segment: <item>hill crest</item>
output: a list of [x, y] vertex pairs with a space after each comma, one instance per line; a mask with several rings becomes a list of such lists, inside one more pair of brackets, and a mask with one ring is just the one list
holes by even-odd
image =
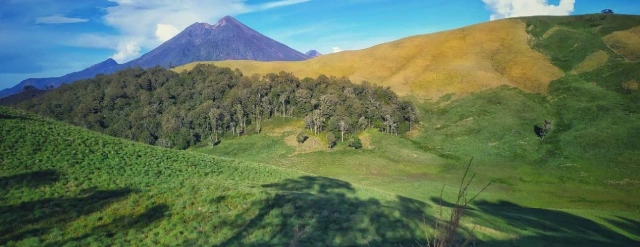
[[[546, 52], [535, 46], [534, 41], [543, 37], [532, 36], [533, 21], [545, 20], [545, 27], [552, 26], [567, 27], [577, 32], [593, 33], [592, 37], [584, 34], [583, 40], [602, 38], [610, 32], [622, 30], [640, 25], [640, 20], [635, 16], [610, 16], [603, 18], [599, 15], [552, 17], [529, 17], [498, 20], [431, 34], [417, 35], [359, 50], [342, 52], [300, 62], [221, 61], [215, 65], [239, 69], [246, 74], [263, 74], [284, 71], [291, 72], [297, 76], [314, 78], [321, 74], [346, 77], [355, 82], [365, 81], [391, 87], [399, 95], [414, 95], [424, 98], [436, 99], [446, 94], [454, 94], [458, 97], [504, 85], [519, 88], [528, 92], [546, 94], [551, 81], [561, 78], [575, 68], [575, 72], [588, 71], [607, 58], [596, 53], [580, 66], [576, 65], [586, 59], [586, 55], [574, 65], [566, 66], [558, 62], [564, 54], [555, 54]], [[187, 65], [174, 69], [178, 71], [190, 68], [194, 65]], [[585, 45], [580, 42], [574, 45]]]

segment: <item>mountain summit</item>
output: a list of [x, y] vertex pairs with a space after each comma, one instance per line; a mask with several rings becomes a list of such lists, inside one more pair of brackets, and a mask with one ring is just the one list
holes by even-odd
[[44, 89], [51, 86], [57, 87], [65, 83], [71, 83], [78, 80], [91, 78], [99, 74], [110, 74], [126, 68], [137, 67], [147, 68], [156, 66], [169, 67], [177, 66], [197, 61], [245, 60], [268, 61], [295, 61], [306, 60], [310, 57], [259, 33], [230, 16], [225, 16], [213, 25], [205, 23], [194, 23], [177, 35], [141, 57], [124, 64], [119, 64], [111, 58], [81, 71], [72, 73], [61, 77], [45, 78], [33, 78], [27, 79], [13, 87], [0, 91], [0, 98], [6, 97], [21, 92], [25, 86], [33, 86], [38, 89]]
[[309, 57], [283, 44], [263, 35], [238, 21], [232, 17], [226, 16], [213, 25], [205, 23], [194, 23], [177, 35], [143, 56], [124, 65], [128, 67], [139, 66], [145, 68], [159, 65], [165, 67], [177, 66], [196, 61], [244, 60], [269, 61], [298, 61], [308, 59]]

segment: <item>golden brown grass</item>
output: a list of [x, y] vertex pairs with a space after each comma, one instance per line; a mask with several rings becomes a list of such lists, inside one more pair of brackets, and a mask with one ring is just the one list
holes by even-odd
[[[441, 96], [452, 93], [460, 96], [504, 85], [514, 86], [530, 92], [546, 93], [549, 82], [563, 76], [563, 72], [552, 64], [545, 56], [528, 46], [529, 37], [525, 30], [526, 26], [521, 20], [510, 19], [479, 24], [458, 29], [425, 35], [414, 36], [388, 43], [381, 44], [367, 49], [330, 54], [304, 61], [290, 62], [224, 61], [214, 63], [219, 66], [237, 68], [247, 75], [286, 71], [291, 72], [300, 77], [316, 77], [321, 74], [348, 77], [355, 82], [367, 81], [391, 88], [400, 95], [412, 94], [421, 97], [436, 99]], [[189, 64], [173, 69], [177, 72], [190, 69], [196, 64]]]
[[584, 61], [575, 66], [571, 72], [573, 74], [578, 74], [592, 71], [599, 68], [607, 63], [609, 56], [605, 51], [600, 50], [600, 51], [595, 52], [587, 56]]
[[367, 132], [363, 132], [358, 138], [360, 139], [363, 146], [363, 149], [373, 149], [374, 147], [372, 144], [371, 136]]
[[639, 89], [639, 84], [636, 80], [632, 80], [630, 81], [624, 82], [622, 85], [623, 89], [630, 91], [638, 91]]
[[622, 56], [627, 60], [631, 62], [635, 62], [640, 61], [640, 26], [626, 30], [614, 32], [608, 35], [604, 39], [605, 43], [613, 50], [617, 53]]
[[326, 144], [323, 143], [320, 139], [320, 138], [313, 136], [309, 136], [309, 137], [305, 142], [301, 144], [297, 142], [296, 137], [296, 135], [291, 135], [284, 138], [284, 142], [288, 145], [295, 148], [295, 151], [293, 155], [297, 154], [308, 153], [319, 151], [326, 150]]

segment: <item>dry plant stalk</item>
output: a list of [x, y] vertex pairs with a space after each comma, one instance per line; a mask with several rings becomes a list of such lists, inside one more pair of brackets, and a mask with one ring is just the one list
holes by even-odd
[[[432, 240], [427, 233], [427, 247], [434, 247], [467, 246], [472, 240], [472, 234], [473, 230], [467, 232], [468, 236], [461, 240], [456, 238], [458, 230], [461, 229], [460, 222], [468, 205], [488, 187], [491, 183], [486, 185], [477, 193], [468, 200], [467, 197], [468, 188], [475, 177], [474, 173], [468, 181], [466, 180], [473, 158], [470, 159], [464, 174], [459, 189], [456, 202], [451, 212], [449, 219], [445, 221], [442, 212], [442, 207], [444, 184], [441, 190], [439, 206], [439, 219], [445, 222], [444, 231], [441, 237], [435, 236]], [[438, 220], [435, 221], [434, 231], [436, 235], [439, 228]]]

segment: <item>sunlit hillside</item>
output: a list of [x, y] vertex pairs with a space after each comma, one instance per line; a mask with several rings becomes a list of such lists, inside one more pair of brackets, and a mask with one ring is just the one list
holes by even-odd
[[[574, 74], [592, 71], [610, 61], [623, 57], [630, 61], [638, 60], [637, 38], [640, 19], [636, 16], [615, 16], [587, 15], [555, 18], [536, 17], [500, 20], [432, 34], [415, 36], [361, 50], [335, 53], [300, 62], [276, 62], [230, 61], [214, 62], [220, 66], [238, 68], [246, 74], [288, 71], [302, 77], [316, 77], [320, 74], [349, 77], [353, 82], [367, 81], [390, 87], [400, 95], [412, 94], [433, 99], [452, 93], [460, 96], [504, 85], [516, 87], [529, 92], [546, 94], [550, 82], [570, 72]], [[546, 47], [538, 45], [547, 40], [561, 51], [553, 50], [554, 54], [544, 53]], [[173, 69], [177, 72], [194, 67], [193, 63]], [[576, 64], [566, 64], [567, 59]]]
[[[391, 87], [395, 91], [402, 95], [413, 93], [432, 98], [451, 93], [462, 95], [503, 85], [515, 86], [533, 92], [545, 93], [549, 82], [562, 76], [562, 71], [551, 64], [545, 56], [534, 50], [528, 45], [529, 37], [526, 31], [526, 24], [520, 20], [513, 19], [491, 22], [433, 34], [415, 36], [357, 51], [348, 51], [327, 55], [301, 62], [276, 62], [230, 61], [216, 62], [216, 65], [241, 69], [245, 74], [289, 71], [301, 77], [316, 77], [321, 74], [349, 77], [353, 82], [367, 81]], [[192, 68], [193, 64], [175, 68], [175, 71]]]

